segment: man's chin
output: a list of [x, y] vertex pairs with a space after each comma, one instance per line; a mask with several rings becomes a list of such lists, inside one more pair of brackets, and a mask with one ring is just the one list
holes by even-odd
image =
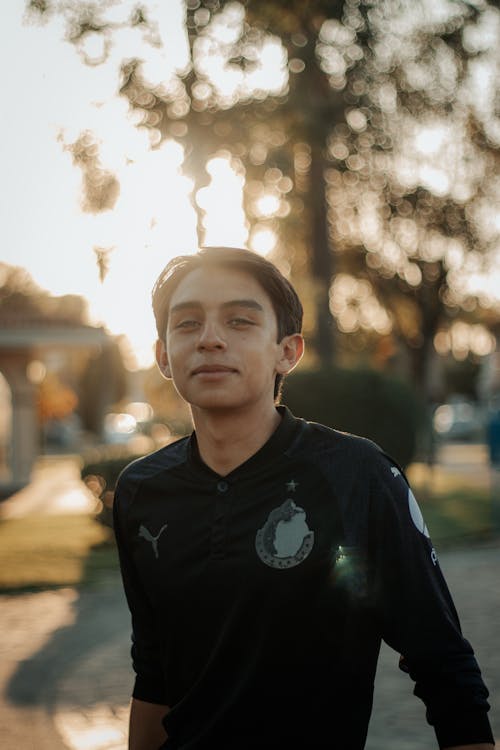
[[197, 394], [186, 399], [190, 405], [192, 409], [208, 412], [235, 411], [241, 408], [248, 406], [249, 401], [247, 397], [239, 396], [233, 394], [221, 392], [213, 392], [211, 393]]
[[208, 398], [201, 398], [190, 401], [190, 407], [204, 411], [220, 411], [233, 410], [237, 409], [246, 403], [242, 400], [221, 397], [219, 398], [214, 397]]

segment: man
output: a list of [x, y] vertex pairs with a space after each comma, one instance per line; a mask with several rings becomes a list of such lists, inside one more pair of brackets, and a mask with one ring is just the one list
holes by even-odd
[[298, 363], [303, 353], [302, 307], [293, 288], [273, 264], [246, 250], [208, 247], [195, 255], [172, 259], [156, 283], [152, 300], [158, 329], [157, 363], [191, 407], [194, 433], [128, 466], [119, 480], [114, 503], [115, 526], [125, 590], [132, 616], [135, 680], [130, 719], [129, 750], [189, 750], [363, 750], [372, 703], [373, 685], [381, 637], [402, 655], [401, 666], [416, 682], [415, 692], [423, 699], [440, 748], [491, 750], [494, 746], [487, 715], [487, 693], [471, 648], [461, 634], [457, 616], [417, 503], [399, 467], [370, 441], [295, 418], [284, 406], [277, 406], [282, 380]]

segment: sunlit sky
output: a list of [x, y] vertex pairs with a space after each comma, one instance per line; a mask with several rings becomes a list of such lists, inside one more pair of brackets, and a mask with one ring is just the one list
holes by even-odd
[[[4, 74], [3, 87], [4, 115], [0, 123], [1, 192], [0, 211], [2, 242], [0, 261], [25, 267], [38, 285], [56, 295], [80, 294], [88, 301], [91, 323], [105, 325], [111, 334], [126, 334], [140, 367], [152, 364], [155, 332], [149, 293], [156, 277], [172, 255], [196, 250], [195, 215], [190, 200], [192, 182], [182, 174], [183, 150], [174, 140], [165, 141], [159, 149], [151, 150], [159, 132], [138, 128], [130, 114], [126, 100], [118, 96], [120, 61], [134, 57], [145, 59], [142, 73], [151, 84], [169, 84], [176, 72], [185, 70], [188, 60], [181, 0], [146, 0], [143, 4], [156, 22], [163, 46], [151, 45], [140, 28], [131, 29], [125, 23], [136, 6], [136, 0], [119, 1], [105, 11], [107, 20], [117, 24], [105, 64], [83, 65], [81, 53], [96, 64], [103, 55], [103, 37], [90, 34], [80, 52], [64, 39], [64, 19], [56, 17], [41, 25], [23, 23], [25, 0], [10, 0], [4, 7], [0, 29], [0, 60]], [[238, 166], [219, 155], [206, 166], [212, 183], [197, 194], [197, 202], [205, 211], [205, 244], [234, 244], [268, 253], [277, 239], [269, 229], [259, 229], [250, 236], [242, 205], [244, 176]], [[450, 125], [430, 120], [419, 129], [405, 128], [408, 142], [402, 152], [406, 154], [400, 177], [418, 182], [439, 194], [450, 189], [449, 162], [455, 162], [449, 148], [457, 148]], [[202, 54], [201, 64], [228, 105], [238, 96], [250, 96], [254, 88], [281, 91], [287, 82], [286, 58], [279, 42], [268, 35], [258, 52], [258, 60], [247, 75], [223, 63], [217, 55]], [[86, 131], [93, 132], [98, 142], [100, 166], [117, 177], [121, 190], [113, 210], [95, 215], [81, 211], [82, 174], [66, 147]], [[212, 25], [211, 35], [227, 42], [238, 38], [244, 18], [242, 7], [232, 3]], [[475, 67], [475, 107], [491, 106], [494, 66], [487, 67]], [[274, 194], [263, 194], [255, 201], [263, 218], [278, 213], [279, 200]], [[96, 261], [95, 248], [109, 249], [109, 273], [101, 284]], [[498, 274], [490, 274], [491, 296], [498, 297]], [[481, 46], [487, 45], [487, 34], [479, 28]], [[359, 303], [365, 298], [357, 286], [354, 293]], [[381, 331], [391, 326], [380, 314]], [[499, 14], [489, 20], [500, 29]], [[199, 42], [210, 49], [210, 35]], [[471, 170], [470, 159], [460, 159]], [[456, 191], [464, 181], [456, 180]]]
[[[155, 278], [172, 255], [196, 250], [195, 218], [189, 197], [192, 184], [181, 172], [183, 150], [176, 142], [166, 141], [161, 149], [152, 151], [147, 133], [138, 129], [128, 115], [128, 103], [117, 95], [119, 59], [141, 53], [142, 38], [129, 32], [116, 36], [110, 62], [100, 66], [85, 66], [73, 46], [63, 40], [63, 23], [56, 19], [43, 26], [23, 24], [24, 0], [12, 0], [4, 7], [0, 35], [0, 51], [4, 82], [4, 116], [0, 124], [2, 200], [0, 207], [2, 234], [1, 261], [27, 268], [37, 284], [54, 294], [79, 294], [88, 300], [92, 323], [104, 323], [111, 333], [127, 334], [140, 366], [151, 364], [155, 328], [150, 307], [150, 291]], [[249, 244], [242, 204], [243, 177], [233, 172], [225, 159], [214, 159], [208, 168], [212, 183], [199, 198], [208, 209], [205, 244]], [[82, 176], [63, 144], [73, 143], [83, 130], [93, 131], [100, 141], [100, 156], [103, 166], [118, 177], [122, 189], [113, 210], [98, 215], [81, 212]], [[154, 60], [149, 44], [143, 51], [149, 57], [152, 76], [160, 66], [166, 75], [187, 60], [185, 40], [177, 30], [182, 27], [180, 3], [174, 0], [164, 4], [162, 32], [169, 40], [159, 59]], [[100, 284], [94, 248], [112, 248], [109, 273]], [[122, 2], [116, 10], [126, 19], [135, 3]], [[91, 39], [88, 51], [93, 52]]]

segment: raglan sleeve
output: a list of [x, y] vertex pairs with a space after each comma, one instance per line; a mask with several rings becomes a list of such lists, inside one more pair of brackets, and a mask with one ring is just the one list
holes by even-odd
[[122, 474], [117, 483], [113, 505], [113, 523], [124, 590], [131, 616], [132, 628], [132, 643], [131, 652], [133, 669], [135, 673], [135, 680], [132, 696], [146, 702], [167, 706], [166, 691], [161, 656], [161, 648], [157, 624], [152, 607], [146, 595], [135, 566], [130, 545], [130, 535], [128, 531], [128, 517], [130, 508], [136, 494], [137, 488], [133, 480]]
[[425, 703], [427, 720], [434, 728], [440, 748], [479, 743], [494, 743], [487, 713], [489, 709], [488, 693], [470, 643], [463, 637], [457, 613], [417, 501], [401, 469], [387, 456], [380, 454], [374, 458], [370, 484], [369, 555], [376, 617], [383, 640], [401, 655], [400, 666], [415, 682], [414, 693]]

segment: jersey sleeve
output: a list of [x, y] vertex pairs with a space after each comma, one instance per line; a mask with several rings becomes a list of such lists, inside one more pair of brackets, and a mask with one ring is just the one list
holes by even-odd
[[132, 696], [137, 699], [154, 704], [167, 705], [165, 684], [161, 661], [161, 646], [151, 605], [146, 596], [135, 569], [127, 531], [127, 515], [135, 493], [134, 481], [122, 476], [118, 481], [113, 504], [114, 531], [116, 540], [124, 589], [132, 620], [132, 665], [136, 676]]
[[427, 720], [433, 725], [440, 748], [493, 741], [487, 714], [489, 707], [487, 700], [488, 694], [471, 646], [463, 636], [457, 613], [417, 501], [402, 471], [390, 458], [380, 454], [375, 461], [371, 484], [369, 531], [369, 567], [376, 614], [384, 641], [401, 655], [400, 667], [415, 681], [414, 693], [425, 703]]

